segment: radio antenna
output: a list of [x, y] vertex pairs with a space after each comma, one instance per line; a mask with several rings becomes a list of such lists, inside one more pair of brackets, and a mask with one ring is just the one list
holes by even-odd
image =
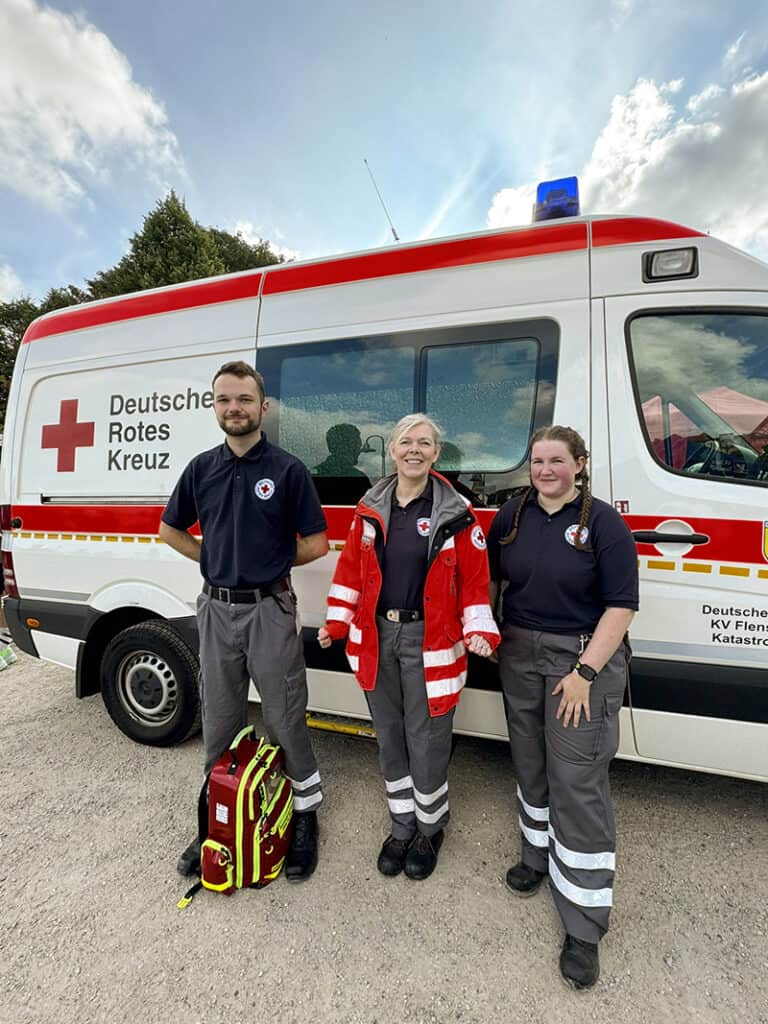
[[376, 182], [373, 174], [366, 158], [364, 156], [363, 160], [370, 177], [375, 190], [389, 223], [393, 237], [395, 242], [399, 242], [400, 240]]

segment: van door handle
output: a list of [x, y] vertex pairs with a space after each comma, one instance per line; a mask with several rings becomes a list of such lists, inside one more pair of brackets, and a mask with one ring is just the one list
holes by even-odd
[[653, 530], [649, 531], [638, 530], [633, 532], [633, 537], [636, 542], [650, 544], [666, 543], [686, 545], [699, 545], [708, 543], [711, 538], [707, 535], [698, 533], [684, 534], [667, 533]]

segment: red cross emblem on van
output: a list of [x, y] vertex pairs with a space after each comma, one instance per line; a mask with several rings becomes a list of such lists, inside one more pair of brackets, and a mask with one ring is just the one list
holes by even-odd
[[70, 399], [60, 401], [59, 423], [44, 425], [42, 429], [41, 448], [57, 448], [57, 472], [71, 472], [75, 470], [75, 456], [77, 447], [90, 447], [94, 445], [95, 422], [78, 422], [78, 399]]

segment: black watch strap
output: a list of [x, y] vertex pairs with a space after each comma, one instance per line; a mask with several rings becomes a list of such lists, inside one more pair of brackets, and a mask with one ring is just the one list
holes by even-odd
[[573, 667], [576, 672], [590, 684], [594, 681], [598, 674], [596, 670], [590, 666], [579, 661], [577, 661]]

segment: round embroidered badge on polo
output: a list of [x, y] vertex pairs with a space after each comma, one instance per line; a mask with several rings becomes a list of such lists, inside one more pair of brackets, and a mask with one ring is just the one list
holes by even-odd
[[478, 549], [483, 551], [486, 547], [486, 541], [482, 529], [479, 525], [476, 525], [471, 532], [471, 543]]
[[268, 500], [274, 494], [275, 488], [274, 482], [268, 478], [263, 478], [256, 483], [254, 487], [255, 493], [257, 497], [263, 500]]
[[[565, 539], [570, 545], [575, 546], [575, 540], [577, 532], [579, 529], [579, 524], [577, 523], [567, 527], [564, 534]], [[582, 544], [585, 544], [589, 535], [589, 529], [586, 527], [582, 527], [580, 535], [580, 540]]]
[[423, 517], [416, 520], [416, 524], [417, 530], [420, 536], [426, 537], [430, 535], [431, 522], [430, 518]]

